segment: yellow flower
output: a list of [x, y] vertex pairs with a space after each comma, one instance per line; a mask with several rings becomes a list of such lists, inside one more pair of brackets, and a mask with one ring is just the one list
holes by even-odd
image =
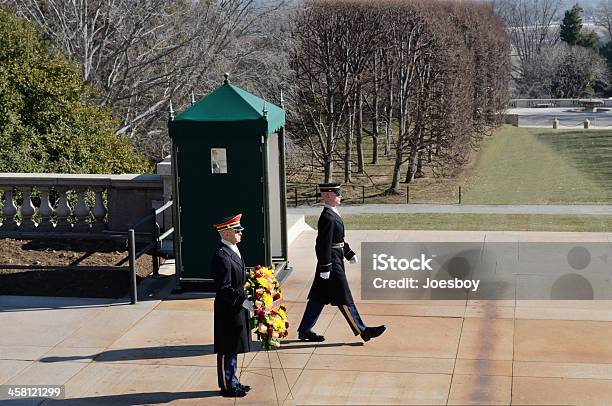
[[249, 289], [251, 286], [250, 282], [247, 281], [245, 284], [245, 289]]
[[257, 283], [267, 289], [269, 289], [269, 285], [267, 279], [266, 279], [262, 277], [256, 279]]
[[270, 308], [271, 307], [273, 303], [273, 299], [271, 295], [267, 293], [264, 293], [261, 298], [261, 299], [265, 305], [266, 308]]
[[266, 277], [271, 277], [273, 274], [272, 270], [266, 267], [261, 269], [262, 274]]
[[280, 308], [276, 310], [277, 314], [284, 320], [288, 319], [287, 318], [287, 316], [284, 310]]
[[285, 323], [283, 319], [277, 318], [272, 324], [273, 327], [275, 331], [282, 331], [285, 327]]

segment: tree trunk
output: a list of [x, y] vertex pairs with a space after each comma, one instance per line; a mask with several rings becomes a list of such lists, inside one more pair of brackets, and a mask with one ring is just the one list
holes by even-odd
[[330, 156], [326, 156], [324, 162], [324, 182], [331, 182], [332, 180], [333, 163]]
[[399, 194], [399, 187], [401, 171], [401, 167], [403, 160], [403, 149], [399, 145], [402, 145], [403, 139], [406, 135], [407, 128], [406, 127], [406, 122], [407, 118], [406, 114], [404, 101], [401, 84], [404, 76], [400, 72], [400, 80], [398, 106], [399, 132], [398, 136], [398, 147], [395, 151], [396, 155], [391, 184], [387, 192], [390, 194]]
[[354, 110], [355, 101], [348, 101], [348, 130], [346, 136], [345, 142], [344, 165], [344, 183], [348, 183], [352, 182], [351, 175], [351, 155], [353, 136], [354, 129], [354, 125], [355, 109]]
[[373, 130], [372, 151], [372, 159], [371, 164], [378, 164], [379, 160], [378, 157], [378, 142], [379, 138], [378, 129], [378, 123], [376, 119], [374, 119], [373, 122]]
[[396, 149], [396, 157], [393, 170], [393, 175], [390, 187], [387, 191], [388, 194], [399, 194], [399, 187], [401, 172], [401, 167], [403, 156], [401, 149]]
[[422, 178], [424, 177], [424, 173], [422, 169], [423, 167], [423, 152], [424, 151], [420, 150], [417, 155], [418, 155], [417, 161], [416, 170], [414, 177], [417, 178]]
[[417, 124], [418, 130], [416, 145], [410, 145], [409, 165], [406, 176], [405, 183], [410, 183], [415, 178], [420, 178], [424, 177], [422, 170], [423, 163], [421, 146], [424, 144], [424, 131], [422, 127], [423, 118], [419, 112]]
[[387, 114], [386, 127], [385, 152], [385, 156], [390, 156], [391, 152], [392, 127], [393, 111], [393, 96], [392, 89], [390, 89], [388, 99]]
[[357, 134], [356, 138], [357, 160], [357, 173], [363, 173], [364, 171], [363, 141], [363, 100], [362, 87], [359, 83], [357, 91]]
[[416, 160], [416, 147], [410, 145], [410, 149], [408, 159], [408, 163], [407, 172], [405, 180], [405, 183], [410, 183], [413, 179], [415, 174]]
[[[335, 137], [335, 120], [330, 119], [329, 124], [329, 128], [326, 140], [325, 141], [326, 147], [323, 158], [324, 162], [324, 182], [331, 182], [333, 177], [333, 145]], [[333, 100], [333, 96], [328, 96], [328, 110], [331, 116], [334, 117]]]
[[379, 128], [379, 94], [378, 63], [377, 54], [375, 54], [374, 59], [374, 86], [373, 105], [374, 113], [373, 111], [372, 130], [372, 159], [371, 164], [378, 164], [378, 150]]
[[391, 153], [392, 125], [393, 113], [393, 81], [394, 77], [393, 73], [393, 69], [390, 65], [390, 63], [387, 59], [387, 72], [388, 94], [386, 110], [386, 116], [385, 139], [385, 156], [389, 157]]

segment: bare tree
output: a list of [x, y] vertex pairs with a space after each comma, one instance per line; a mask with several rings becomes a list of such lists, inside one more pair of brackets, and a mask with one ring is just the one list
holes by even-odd
[[612, 38], [612, 0], [599, 0], [595, 5], [592, 10], [592, 14], [595, 24], [600, 26], [604, 28], [607, 32], [611, 40]]
[[315, 157], [323, 168], [325, 181], [331, 181], [333, 174], [333, 164], [339, 141], [344, 137], [345, 149], [344, 154], [345, 180], [350, 182], [351, 152], [354, 123], [354, 116], [359, 96], [355, 94], [359, 85], [359, 79], [366, 66], [373, 34], [370, 18], [371, 9], [363, 4], [351, 4], [339, 2], [310, 2], [296, 15], [293, 33], [292, 67], [294, 71], [297, 86], [295, 107], [300, 118], [301, 136], [310, 147]]
[[554, 44], [558, 42], [558, 28], [553, 24], [559, 15], [561, 4], [561, 0], [495, 0], [491, 2], [497, 13], [507, 26], [510, 32], [513, 47], [521, 63], [528, 61], [532, 58], [540, 53], [543, 47]]
[[604, 82], [607, 81], [608, 75], [606, 63], [603, 59], [592, 50], [579, 46], [568, 46], [564, 44], [558, 48], [554, 70], [552, 77], [551, 92], [553, 97], [562, 98], [577, 98], [593, 95], [593, 86], [597, 80]]
[[[508, 83], [510, 76], [510, 41], [502, 23], [495, 15], [491, 6], [473, 3], [404, 1], [381, 1], [374, 5], [358, 0], [339, 2], [317, 0], [307, 3], [294, 21], [292, 63], [295, 87], [294, 105], [300, 127], [299, 140], [309, 146], [322, 169], [325, 181], [332, 179], [334, 161], [342, 161], [345, 182], [350, 182], [353, 171], [353, 153], [356, 146], [357, 172], [364, 166], [361, 142], [364, 133], [373, 136], [373, 162], [377, 160], [378, 121], [385, 121], [386, 153], [395, 154], [392, 178], [387, 193], [398, 194], [402, 168], [406, 169], [405, 182], [424, 176], [427, 165], [436, 173], [447, 173], [463, 164], [480, 139], [499, 123], [508, 98]], [[397, 125], [397, 134], [391, 146], [391, 129]], [[363, 123], [369, 119], [372, 123], [372, 131], [366, 129]], [[336, 149], [343, 142], [342, 152]]]
[[562, 3], [561, 0], [493, 0], [491, 3], [499, 16], [505, 23], [510, 34], [515, 62], [513, 66], [513, 78], [518, 88], [533, 87], [538, 81], [529, 75], [531, 66], [534, 60], [539, 58], [543, 50], [559, 42], [559, 28], [557, 23]]
[[423, 15], [416, 10], [417, 6], [411, 3], [405, 6], [399, 6], [393, 9], [389, 21], [391, 28], [391, 41], [394, 47], [394, 57], [398, 63], [397, 86], [397, 119], [399, 123], [399, 129], [396, 143], [395, 160], [391, 184], [387, 193], [399, 194], [400, 171], [403, 164], [409, 160], [409, 168], [414, 161], [418, 147], [417, 143], [420, 129], [417, 124], [418, 118], [415, 112], [419, 112], [418, 95], [414, 94], [423, 90], [423, 84], [418, 82], [423, 79], [421, 75], [428, 69], [425, 60], [427, 49], [433, 40], [435, 33], [428, 24]]
[[173, 3], [162, 0], [8, 0], [7, 4], [24, 17], [40, 25], [50, 40], [81, 67], [83, 78], [99, 92], [98, 102], [101, 107], [108, 107], [122, 122], [116, 133], [130, 135], [152, 160], [157, 160], [165, 153], [163, 149], [166, 123], [165, 110], [170, 98], [185, 97], [193, 90], [200, 93], [210, 89], [212, 83], [211, 72], [216, 72], [215, 84], [220, 82], [219, 73], [238, 64], [242, 58], [246, 58], [253, 50], [237, 46], [241, 41], [248, 42], [265, 26], [265, 17], [277, 10], [281, 2], [268, 2], [264, 6], [253, 0], [178, 1]]

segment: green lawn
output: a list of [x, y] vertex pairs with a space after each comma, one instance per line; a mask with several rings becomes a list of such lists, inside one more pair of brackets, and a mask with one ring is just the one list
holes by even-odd
[[603, 131], [591, 130], [587, 131], [532, 129], [504, 126], [493, 136], [485, 140], [474, 167], [466, 177], [463, 194], [463, 204], [560, 204], [583, 203], [610, 204], [612, 200], [612, 131]]
[[[468, 165], [454, 178], [435, 178], [430, 170], [426, 168], [426, 177], [414, 180], [410, 185], [410, 203], [458, 203], [458, 189], [462, 187], [462, 204], [612, 204], [612, 130], [562, 130], [519, 128], [507, 125], [496, 130], [493, 136], [484, 138], [480, 150], [472, 153]], [[344, 186], [343, 192], [348, 199], [347, 203], [360, 203], [365, 188], [366, 203], [406, 203], [406, 184], [400, 184], [400, 195], [389, 196], [382, 193], [390, 184], [394, 157], [381, 157], [377, 165], [370, 164], [371, 150], [371, 137], [364, 138], [365, 174], [353, 174], [353, 182]], [[299, 188], [299, 203], [315, 201], [314, 188], [312, 185]], [[305, 170], [300, 172], [295, 181], [312, 184], [322, 180], [316, 176], [309, 177], [310, 172]], [[334, 180], [343, 181], [342, 168], [337, 163], [334, 173]], [[289, 186], [289, 204], [293, 205], [294, 189]], [[406, 170], [405, 165], [402, 169], [402, 181]]]
[[[516, 215], [486, 214], [396, 214], [343, 215], [343, 219], [346, 228], [356, 230], [446, 230], [471, 231], [556, 231], [579, 232], [609, 232], [612, 227], [612, 216], [582, 215]], [[318, 216], [307, 216], [306, 221], [310, 226], [316, 229]]]

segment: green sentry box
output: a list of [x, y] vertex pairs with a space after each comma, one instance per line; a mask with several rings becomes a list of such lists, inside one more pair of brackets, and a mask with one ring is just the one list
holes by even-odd
[[176, 204], [179, 220], [177, 237], [182, 241], [176, 251], [179, 281], [211, 281], [210, 261], [219, 241], [219, 236], [212, 226], [218, 219], [237, 213], [243, 213], [241, 222], [245, 229], [239, 248], [248, 266], [287, 263], [284, 140], [285, 110], [233, 85], [226, 80], [222, 86], [196, 103], [169, 122], [169, 134], [173, 143], [173, 172], [175, 180], [175, 191], [173, 200]]

